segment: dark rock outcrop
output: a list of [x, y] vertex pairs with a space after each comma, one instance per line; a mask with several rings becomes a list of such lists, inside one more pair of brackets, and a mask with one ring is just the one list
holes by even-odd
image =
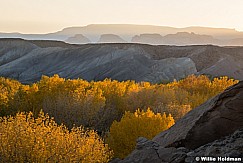
[[[214, 158], [219, 162], [218, 157], [229, 159], [238, 159], [234, 162], [243, 162], [243, 129], [239, 129], [241, 130], [236, 130], [233, 134], [212, 142], [204, 145], [194, 150], [190, 150], [183, 147], [178, 148], [172, 147], [165, 148], [161, 146], [155, 142], [146, 139], [146, 138], [139, 138], [137, 144], [137, 148], [128, 156], [123, 160], [117, 158], [110, 162], [112, 163], [149, 163], [153, 162], [158, 163], [196, 163], [202, 160], [202, 157], [210, 157], [207, 159]], [[143, 143], [141, 143], [141, 139], [142, 139]], [[139, 144], [139, 149], [138, 147]]]
[[187, 162], [197, 162], [196, 157], [202, 158], [200, 157], [215, 157], [233, 158], [237, 158], [243, 162], [243, 80], [237, 84], [229, 88], [223, 92], [187, 114], [168, 130], [161, 133], [152, 140], [148, 140], [145, 138], [139, 138], [137, 141], [137, 147], [132, 153], [123, 160], [114, 160], [114, 162], [121, 163], [128, 163], [132, 162], [137, 163], [164, 162], [178, 163]]
[[243, 129], [235, 131], [232, 135], [231, 135], [207, 144], [200, 147], [192, 151], [187, 153], [187, 156], [185, 160], [187, 162], [196, 162], [195, 159], [197, 157], [203, 157], [207, 156], [220, 157], [241, 158], [243, 162]]
[[227, 135], [231, 134], [238, 129], [243, 128], [243, 82], [240, 83], [227, 89], [221, 94], [208, 101], [202, 105], [194, 109], [186, 115], [167, 131], [161, 133], [154, 138], [153, 137], [153, 141], [158, 142], [161, 146], [168, 147], [185, 147], [189, 149], [193, 149], [197, 148], [202, 145], [213, 141]]

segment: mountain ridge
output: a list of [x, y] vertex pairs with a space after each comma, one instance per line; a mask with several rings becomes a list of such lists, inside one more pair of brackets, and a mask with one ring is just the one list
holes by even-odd
[[127, 80], [144, 81], [155, 83], [163, 81], [169, 81], [178, 80], [192, 74], [206, 74], [214, 77], [223, 76], [228, 76], [236, 79], [243, 80], [243, 47], [223, 47], [208, 45], [180, 46], [153, 45], [124, 43], [114, 43], [75, 45], [57, 41], [46, 41], [15, 39], [0, 39], [0, 76], [12, 78], [19, 80], [24, 83], [29, 83], [34, 82], [40, 79], [42, 75], [51, 76], [58, 73], [61, 77], [70, 78], [82, 78], [86, 80], [103, 80], [107, 78], [115, 79], [121, 81]]
[[[136, 35], [147, 34], [151, 34], [155, 33], [163, 36], [171, 34], [174, 34], [182, 32], [194, 33], [198, 35], [208, 35], [217, 39], [221, 40], [223, 42], [213, 42], [216, 45], [243, 45], [243, 41], [242, 40], [243, 36], [243, 32], [238, 31], [234, 29], [224, 28], [202, 27], [198, 27], [196, 26], [180, 28], [164, 26], [148, 25], [124, 24], [94, 24], [90, 25], [77, 27], [68, 27], [56, 32], [49, 33], [45, 34], [32, 34], [10, 33], [0, 33], [0, 38], [20, 38], [32, 40], [55, 40], [64, 41], [71, 37], [73, 37], [76, 35], [81, 34], [89, 39], [92, 43], [96, 43], [100, 36], [104, 34], [112, 34], [117, 35], [122, 38], [127, 42], [131, 42], [132, 38]], [[196, 44], [210, 44], [211, 42], [196, 42]], [[182, 45], [172, 42], [171, 45]], [[185, 42], [183, 45], [192, 44], [189, 42]]]

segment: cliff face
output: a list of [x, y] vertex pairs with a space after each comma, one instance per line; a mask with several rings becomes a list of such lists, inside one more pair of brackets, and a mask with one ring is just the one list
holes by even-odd
[[161, 133], [154, 137], [152, 141], [145, 138], [139, 138], [137, 141], [137, 147], [128, 157], [123, 160], [116, 159], [112, 162], [126, 163], [131, 162], [141, 162], [148, 163], [152, 161], [155, 162], [197, 162], [196, 157], [204, 156], [219, 157], [234, 157], [243, 159], [243, 81], [229, 88], [222, 93], [208, 101], [207, 102], [191, 111], [187, 114], [168, 130]]

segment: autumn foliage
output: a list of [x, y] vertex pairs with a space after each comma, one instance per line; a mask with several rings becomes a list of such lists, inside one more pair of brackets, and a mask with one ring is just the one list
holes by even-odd
[[136, 139], [139, 137], [146, 137], [147, 139], [151, 139], [155, 136], [162, 131], [166, 130], [174, 124], [174, 120], [170, 113], [167, 117], [165, 113], [161, 115], [160, 113], [154, 114], [148, 107], [147, 111], [145, 111], [138, 109], [135, 113], [125, 112], [125, 113], [119, 122], [115, 120], [111, 126], [109, 135], [107, 139], [107, 141], [109, 145], [114, 152], [116, 157], [123, 158], [129, 154], [132, 150], [134, 150], [136, 143]]
[[[105, 138], [117, 156], [122, 158], [134, 148], [136, 137], [141, 136], [150, 139], [158, 133], [166, 129], [192, 109], [198, 106], [210, 98], [218, 94], [228, 87], [239, 81], [223, 77], [211, 79], [204, 75], [197, 76], [191, 75], [184, 79], [166, 84], [153, 84], [146, 82], [125, 81], [121, 82], [115, 80], [107, 79], [103, 81], [93, 81], [89, 82], [81, 79], [65, 79], [55, 75], [51, 77], [43, 76], [40, 81], [29, 85], [24, 85], [17, 81], [1, 77], [0, 82], [0, 123], [0, 158], [5, 162], [107, 162], [111, 157], [111, 153], [108, 148], [99, 137]], [[55, 119], [55, 121], [48, 116], [44, 114], [46, 113]], [[84, 126], [80, 128], [72, 128], [75, 126]], [[26, 114], [19, 112], [30, 112], [32, 113]], [[44, 113], [39, 114], [42, 109]]]
[[104, 143], [97, 133], [92, 130], [85, 130], [81, 127], [77, 128], [72, 128], [70, 132], [64, 125], [57, 125], [53, 119], [46, 115], [42, 111], [39, 115], [37, 119], [34, 118], [31, 112], [27, 114], [23, 113], [19, 113], [14, 117], [6, 117], [0, 118], [0, 162], [66, 162], [99, 163], [107, 162], [112, 158], [112, 153]]
[[36, 117], [41, 109], [46, 113], [55, 118], [55, 121], [59, 124], [64, 123], [70, 130], [73, 126], [73, 124], [90, 128], [103, 132], [109, 131], [110, 126], [114, 120], [120, 120], [125, 111], [135, 112], [139, 108], [145, 110], [149, 107], [153, 112], [171, 114], [176, 121], [179, 119], [189, 111], [201, 104], [210, 98], [221, 92], [228, 87], [238, 82], [237, 80], [230, 79], [227, 77], [215, 78], [211, 80], [205, 75], [197, 76], [193, 75], [179, 81], [175, 81], [167, 84], [153, 84], [146, 82], [137, 83], [133, 81], [129, 81], [119, 82], [115, 80], [106, 79], [103, 81], [94, 82], [94, 81], [89, 82], [81, 79], [75, 79], [71, 80], [62, 78], [57, 75], [51, 77], [43, 76], [41, 80], [31, 85], [23, 85], [17, 81], [4, 78], [0, 78], [0, 116], [14, 115], [18, 112], [25, 111], [29, 112], [30, 110]]

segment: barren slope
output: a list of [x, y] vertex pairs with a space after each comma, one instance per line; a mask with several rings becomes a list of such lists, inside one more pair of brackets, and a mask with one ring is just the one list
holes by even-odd
[[[5, 48], [12, 44], [16, 44], [18, 57], [13, 57], [8, 62], [4, 62], [0, 67], [0, 76], [3, 76], [17, 79], [24, 83], [28, 83], [39, 80], [42, 75], [49, 75], [58, 74], [62, 77], [69, 78], [82, 78], [88, 80], [102, 80], [106, 78], [110, 78], [120, 80], [133, 80], [140, 81], [159, 82], [163, 80], [170, 80], [183, 78], [190, 74], [196, 73], [195, 63], [190, 59], [185, 57], [181, 58], [170, 58], [158, 60], [152, 59], [150, 55], [143, 50], [142, 46], [134, 44], [103, 44], [76, 46], [64, 46], [65, 44], [50, 43], [50, 48], [46, 44], [45, 46], [38, 41], [32, 41], [32, 43], [24, 40], [11, 40], [5, 39], [0, 41], [2, 46], [0, 48], [9, 49], [8, 51], [3, 51], [0, 59], [17, 55], [9, 48]], [[21, 45], [26, 44], [26, 47], [32, 47], [27, 51], [23, 51]], [[41, 47], [36, 45], [43, 45]]]
[[102, 80], [106, 78], [116, 79], [121, 81], [125, 80], [148, 81], [153, 82], [170, 81], [174, 79], [180, 79], [190, 74], [208, 74], [214, 76], [222, 76], [226, 75], [238, 79], [243, 79], [243, 48], [239, 47], [196, 46], [156, 46], [140, 44], [99, 44], [71, 45], [66, 43], [55, 41], [29, 41], [18, 39], [0, 39], [0, 76], [10, 77], [20, 80], [21, 82], [28, 83], [36, 81], [40, 79], [42, 75], [49, 75], [58, 74], [62, 77], [71, 78], [82, 78], [88, 80]]

